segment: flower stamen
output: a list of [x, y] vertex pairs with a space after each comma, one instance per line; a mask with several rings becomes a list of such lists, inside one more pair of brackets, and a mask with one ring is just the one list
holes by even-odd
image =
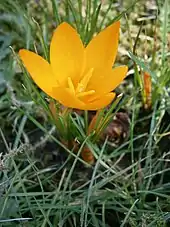
[[92, 77], [93, 71], [95, 69], [91, 68], [85, 75], [82, 79], [78, 84], [77, 88], [76, 89], [76, 93], [80, 93], [85, 91], [91, 77]]
[[71, 77], [68, 77], [68, 86], [70, 90], [73, 94], [75, 94], [75, 90]]
[[91, 91], [82, 92], [77, 94], [76, 96], [79, 98], [79, 97], [83, 97], [94, 94], [95, 92], [95, 90], [89, 90]]

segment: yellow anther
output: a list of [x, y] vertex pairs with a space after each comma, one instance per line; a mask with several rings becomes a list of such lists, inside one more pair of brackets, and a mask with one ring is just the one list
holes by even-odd
[[82, 83], [78, 83], [76, 90], [77, 93], [80, 93], [84, 91], [84, 85]]
[[77, 93], [82, 92], [84, 92], [85, 91], [91, 77], [92, 77], [93, 71], [95, 69], [91, 68], [85, 75], [80, 82], [79, 82], [77, 87], [76, 90]]
[[95, 90], [90, 90], [90, 91], [78, 93], [76, 96], [79, 97], [83, 97], [94, 94], [95, 92]]
[[71, 77], [68, 77], [68, 86], [72, 93], [75, 94], [75, 90]]

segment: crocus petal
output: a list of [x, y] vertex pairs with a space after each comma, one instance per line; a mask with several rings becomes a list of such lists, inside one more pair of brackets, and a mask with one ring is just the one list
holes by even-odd
[[40, 56], [30, 51], [22, 49], [22, 50], [19, 51], [19, 55], [23, 62], [27, 70], [30, 74], [36, 84], [46, 93], [51, 96], [52, 96], [52, 87], [56, 87], [57, 85], [57, 81], [52, 71], [51, 67], [47, 61]]
[[128, 68], [127, 66], [120, 66], [110, 70], [104, 69], [95, 70], [93, 73], [93, 75], [89, 83], [87, 88], [90, 90], [93, 89], [96, 91], [96, 94], [108, 93], [114, 90], [122, 81], [125, 78]]
[[112, 67], [113, 64], [117, 53], [118, 45], [119, 32], [120, 22], [118, 21], [109, 26], [98, 34], [97, 36], [93, 38], [87, 46], [86, 49], [86, 65], [87, 69], [91, 68], [106, 67]]
[[88, 104], [86, 104], [84, 110], [98, 110], [103, 108], [107, 106], [111, 103], [115, 96], [115, 93], [111, 92], [107, 94], [101, 97], [101, 98], [94, 101]]
[[64, 22], [58, 26], [53, 35], [50, 48], [50, 60], [54, 73], [56, 73], [57, 77], [58, 80], [61, 86], [65, 86], [68, 77], [72, 77], [71, 78], [74, 83], [74, 79], [79, 80], [78, 76], [81, 76], [82, 69], [84, 58], [84, 47], [80, 38], [75, 29], [74, 29], [68, 24]]
[[61, 87], [55, 87], [57, 88], [53, 88], [53, 95], [54, 99], [55, 99], [63, 105], [70, 108], [82, 109], [83, 111], [84, 107], [84, 103], [79, 100], [69, 89]]

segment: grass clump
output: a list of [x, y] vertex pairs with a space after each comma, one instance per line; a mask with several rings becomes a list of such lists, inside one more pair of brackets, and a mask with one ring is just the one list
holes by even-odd
[[[79, 227], [91, 226], [100, 227], [124, 226], [134, 227], [138, 226], [157, 227], [169, 226], [170, 218], [170, 184], [169, 180], [170, 174], [169, 158], [170, 154], [169, 146], [170, 142], [169, 51], [169, 34], [170, 30], [169, 17], [169, 1], [140, 1], [136, 2], [110, 1], [65, 1], [29, 1], [25, 3], [19, 0], [11, 1], [5, 0], [0, 6], [1, 15], [0, 20], [1, 27], [0, 34], [0, 154], [0, 226], [29, 226], [44, 227], [48, 226]], [[121, 64], [127, 64], [129, 69], [127, 78], [116, 91], [120, 95], [115, 103], [104, 112], [99, 112], [94, 131], [88, 134], [89, 123], [96, 113], [75, 111], [69, 117], [69, 135], [65, 128], [63, 117], [59, 116], [57, 124], [47, 98], [32, 82], [20, 63], [17, 53], [20, 48], [35, 50], [45, 58], [48, 59], [49, 40], [55, 27], [63, 21], [67, 21], [76, 27], [84, 43], [87, 44], [91, 38], [103, 28], [118, 18], [121, 19], [120, 47], [117, 62]], [[84, 148], [89, 149], [94, 157], [95, 161], [92, 165], [84, 160], [81, 155]], [[70, 145], [61, 139], [71, 135], [75, 138], [74, 143]], [[103, 130], [102, 138], [98, 137], [97, 131]], [[104, 124], [100, 124], [104, 117]]]

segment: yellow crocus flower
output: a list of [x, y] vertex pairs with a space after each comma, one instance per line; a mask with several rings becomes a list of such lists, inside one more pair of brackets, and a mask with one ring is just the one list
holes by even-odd
[[118, 21], [109, 26], [93, 38], [85, 48], [76, 30], [67, 23], [63, 23], [58, 26], [54, 32], [50, 46], [50, 64], [40, 56], [30, 51], [23, 49], [19, 51], [20, 57], [35, 83], [48, 95], [59, 102], [66, 107], [84, 110], [97, 110], [103, 108], [112, 102], [116, 94], [112, 92], [121, 82], [124, 79], [127, 72], [127, 66], [120, 66], [113, 69], [112, 68], [117, 53], [120, 22]]

